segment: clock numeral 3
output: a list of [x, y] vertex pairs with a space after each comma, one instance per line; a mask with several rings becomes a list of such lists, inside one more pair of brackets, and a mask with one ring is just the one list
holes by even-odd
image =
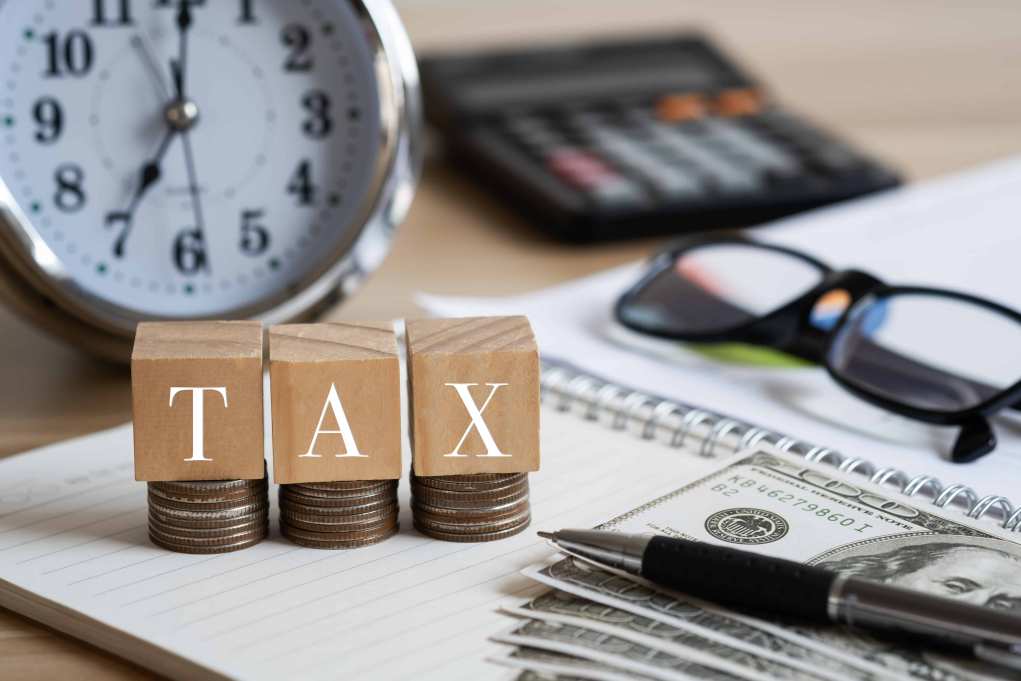
[[290, 52], [284, 64], [284, 70], [291, 72], [300, 72], [312, 70], [313, 65], [313, 59], [308, 53], [311, 43], [311, 35], [308, 29], [298, 24], [290, 24], [283, 29], [281, 39], [286, 47], [290, 48]]
[[314, 204], [317, 188], [312, 181], [311, 163], [307, 159], [300, 162], [287, 187], [287, 192], [298, 197], [298, 205], [303, 206], [310, 206]]
[[185, 229], [175, 238], [173, 252], [173, 262], [180, 273], [187, 275], [193, 275], [207, 268], [207, 258], [204, 239], [201, 231], [196, 229]]
[[302, 129], [307, 136], [314, 139], [322, 139], [328, 136], [333, 128], [333, 120], [330, 115], [331, 101], [325, 92], [316, 90], [307, 93], [302, 100], [303, 107], [311, 115], [303, 124]]
[[[94, 0], [92, 25], [97, 26], [129, 26], [135, 24], [131, 12], [131, 0]], [[117, 10], [110, 13], [108, 5], [111, 5]]]
[[94, 49], [92, 41], [88, 34], [80, 30], [72, 30], [63, 38], [56, 32], [52, 32], [44, 36], [44, 41], [47, 46], [47, 68], [43, 76], [50, 77], [61, 77], [67, 74], [77, 77], [81, 77], [87, 74], [92, 67], [94, 56]]
[[86, 202], [86, 195], [83, 188], [84, 172], [80, 166], [73, 164], [65, 164], [58, 167], [55, 174], [57, 189], [54, 196], [54, 202], [57, 208], [63, 212], [75, 212], [83, 208]]
[[33, 108], [33, 116], [39, 127], [35, 134], [35, 139], [42, 144], [51, 144], [56, 142], [62, 134], [64, 117], [62, 108], [57, 100], [52, 97], [46, 96], [38, 99]]
[[265, 215], [265, 210], [243, 210], [241, 217], [241, 227], [240, 250], [246, 255], [254, 257], [259, 256], [266, 252], [270, 243], [270, 237], [266, 228], [259, 222]]

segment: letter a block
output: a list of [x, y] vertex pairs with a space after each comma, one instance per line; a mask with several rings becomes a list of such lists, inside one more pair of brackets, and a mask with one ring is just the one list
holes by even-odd
[[261, 479], [264, 474], [263, 387], [262, 371], [263, 359], [262, 326], [257, 322], [227, 321], [140, 323], [137, 328], [131, 363], [133, 406], [135, 478], [146, 481]]
[[538, 471], [540, 460], [539, 427], [539, 361], [536, 343], [528, 320], [524, 317], [479, 318], [407, 321], [407, 338], [414, 473], [421, 476]]
[[270, 331], [270, 368], [273, 439], [274, 481], [281, 484], [336, 481], [398, 479], [401, 475], [402, 421], [398, 349], [392, 324], [388, 322], [359, 322], [354, 323], [291, 324], [272, 327]]

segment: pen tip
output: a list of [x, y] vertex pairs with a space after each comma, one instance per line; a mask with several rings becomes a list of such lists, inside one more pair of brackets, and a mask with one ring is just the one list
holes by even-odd
[[538, 531], [537, 533], [539, 537], [549, 540], [554, 540], [554, 533], [542, 531]]

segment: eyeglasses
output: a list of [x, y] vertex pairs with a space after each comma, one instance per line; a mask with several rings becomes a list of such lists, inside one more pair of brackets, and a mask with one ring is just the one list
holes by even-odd
[[739, 343], [772, 348], [824, 366], [832, 378], [854, 395], [890, 411], [924, 422], [961, 427], [951, 455], [954, 462], [971, 462], [995, 449], [996, 437], [987, 418], [1004, 409], [1021, 410], [1021, 313], [987, 300], [959, 292], [914, 286], [889, 286], [870, 274], [856, 270], [835, 271], [806, 253], [736, 237], [687, 240], [656, 257], [642, 279], [618, 300], [616, 318], [629, 329], [653, 336], [696, 343]]

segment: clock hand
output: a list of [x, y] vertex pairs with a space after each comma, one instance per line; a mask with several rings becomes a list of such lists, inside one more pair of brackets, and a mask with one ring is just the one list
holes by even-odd
[[169, 101], [173, 98], [165, 80], [165, 75], [160, 68], [158, 60], [150, 44], [143, 34], [139, 33], [132, 37], [131, 42], [132, 46], [138, 50], [150, 72], [153, 84], [157, 90], [157, 94], [162, 101]]
[[[188, 131], [181, 131], [181, 135], [189, 183], [189, 191], [191, 195], [196, 224], [194, 232], [196, 240], [204, 246], [204, 235], [205, 225], [201, 202], [200, 191], [190, 139]], [[203, 259], [201, 268], [208, 271], [208, 263]]]
[[158, 182], [162, 175], [161, 166], [162, 159], [177, 131], [170, 128], [164, 136], [153, 157], [144, 164], [139, 172], [139, 179], [134, 193], [126, 209], [122, 211], [112, 212], [106, 216], [106, 226], [110, 227], [118, 222], [123, 224], [122, 231], [114, 242], [113, 253], [118, 259], [124, 256], [125, 244], [130, 234], [134, 219], [134, 214], [145, 195], [152, 186]]
[[171, 69], [173, 74], [177, 99], [182, 102], [185, 98], [185, 78], [187, 70], [188, 44], [188, 34], [193, 22], [191, 11], [191, 0], [180, 0], [176, 21], [179, 37], [179, 51], [177, 60], [171, 62]]

